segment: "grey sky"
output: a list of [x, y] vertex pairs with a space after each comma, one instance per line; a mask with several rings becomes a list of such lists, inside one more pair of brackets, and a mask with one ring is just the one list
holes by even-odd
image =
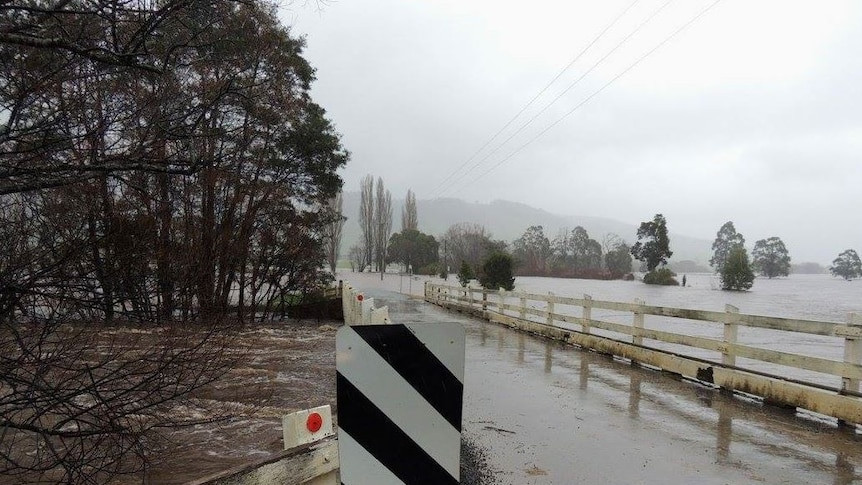
[[[347, 190], [356, 190], [363, 174], [382, 175], [395, 196], [400, 197], [411, 187], [420, 199], [451, 195], [472, 201], [515, 200], [561, 214], [603, 216], [636, 223], [662, 211], [672, 231], [711, 239], [724, 221], [732, 219], [749, 242], [775, 235], [783, 238], [796, 262], [811, 260], [827, 264], [844, 248], [862, 249], [862, 4], [846, 1], [801, 2], [725, 0], [551, 130], [477, 182], [472, 181], [613, 78], [713, 1], [674, 1], [530, 125], [446, 192], [432, 190], [451, 172], [458, 168], [566, 65], [632, 0], [596, 2], [404, 1], [341, 1], [327, 4], [320, 13], [309, 7], [283, 11], [283, 19], [299, 34], [307, 35], [307, 58], [319, 71], [313, 94], [334, 120], [354, 158], [343, 173]], [[667, 0], [641, 0], [531, 107], [469, 165], [476, 163], [607, 53]]]

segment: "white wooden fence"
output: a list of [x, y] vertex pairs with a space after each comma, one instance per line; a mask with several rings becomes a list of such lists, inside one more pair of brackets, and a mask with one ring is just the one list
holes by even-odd
[[[723, 312], [676, 308], [648, 305], [641, 301], [630, 303], [594, 300], [588, 294], [580, 298], [519, 292], [486, 290], [426, 283], [425, 300], [445, 307], [468, 311], [495, 322], [629, 359], [634, 362], [645, 364], [719, 385], [723, 388], [757, 395], [773, 403], [803, 408], [838, 418], [841, 422], [862, 423], [862, 401], [859, 386], [862, 379], [862, 316], [852, 313], [845, 324], [830, 322], [781, 318], [744, 314], [729, 304]], [[843, 340], [844, 352], [843, 361], [745, 345], [738, 341], [739, 327], [747, 327], [830, 337]], [[809, 380], [792, 379], [737, 366], [737, 357], [841, 377], [841, 388], [834, 388]], [[690, 320], [723, 325], [723, 338], [719, 339], [643, 327], [646, 315]], [[675, 353], [644, 343], [644, 339], [721, 353], [721, 360], [711, 360]], [[630, 325], [594, 319], [592, 315], [594, 309], [631, 313]], [[595, 334], [596, 329], [623, 334], [631, 341]], [[570, 324], [564, 328], [560, 323]]]
[[373, 298], [365, 298], [363, 293], [354, 288], [348, 283], [344, 281], [343, 285], [342, 298], [345, 324], [349, 325], [368, 324], [387, 324], [391, 323], [389, 318], [388, 307], [384, 306], [376, 309]]

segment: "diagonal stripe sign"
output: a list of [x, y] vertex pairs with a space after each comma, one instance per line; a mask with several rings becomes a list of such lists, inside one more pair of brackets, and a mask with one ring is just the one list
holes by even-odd
[[337, 359], [337, 391], [341, 482], [346, 485], [379, 484], [457, 484], [459, 480], [461, 424], [464, 370], [465, 331], [458, 323], [436, 323], [429, 324], [343, 326], [336, 335]]

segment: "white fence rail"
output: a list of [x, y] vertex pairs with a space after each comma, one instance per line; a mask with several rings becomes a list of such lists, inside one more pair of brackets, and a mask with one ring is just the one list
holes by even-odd
[[387, 324], [391, 323], [389, 318], [388, 307], [384, 306], [376, 309], [373, 298], [366, 298], [363, 293], [354, 288], [348, 283], [344, 281], [343, 286], [342, 297], [344, 320], [345, 324], [350, 325], [373, 324]]
[[[774, 402], [808, 409], [855, 423], [862, 423], [862, 403], [859, 386], [862, 379], [862, 316], [854, 313], [848, 315], [847, 324], [744, 314], [730, 304], [721, 312], [648, 305], [641, 301], [630, 303], [594, 300], [588, 294], [581, 298], [508, 291], [498, 291], [450, 286], [427, 283], [425, 291], [426, 300], [439, 305], [473, 312], [490, 320], [609, 353], [717, 384], [722, 387], [758, 395]], [[843, 341], [844, 357], [841, 361], [743, 344], [738, 341], [739, 327], [747, 327], [830, 337]], [[833, 388], [814, 381], [798, 380], [737, 367], [737, 357], [835, 376], [841, 379], [841, 388]], [[714, 338], [643, 327], [647, 315], [714, 323], [723, 326], [723, 338]], [[721, 360], [707, 360], [687, 355], [678, 355], [645, 343], [644, 339], [721, 353]], [[617, 323], [593, 318], [593, 309], [630, 313], [630, 323]], [[595, 334], [596, 329], [625, 335], [628, 341]], [[731, 373], [712, 371], [717, 368], [728, 369]], [[562, 327], [559, 323], [569, 324], [570, 328]], [[530, 302], [540, 303], [531, 307]]]

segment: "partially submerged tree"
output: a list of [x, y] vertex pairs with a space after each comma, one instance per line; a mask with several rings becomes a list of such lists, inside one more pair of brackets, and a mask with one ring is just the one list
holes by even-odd
[[581, 226], [577, 226], [571, 233], [570, 243], [572, 254], [573, 267], [576, 271], [595, 270], [601, 268], [602, 250], [600, 243], [594, 239], [590, 238], [588, 232]]
[[753, 251], [753, 265], [761, 275], [766, 276], [771, 279], [779, 276], [788, 276], [790, 272], [790, 266], [791, 259], [787, 250], [782, 240], [777, 237], [771, 237], [769, 238], [756, 241]]
[[513, 272], [514, 262], [512, 256], [501, 252], [493, 252], [483, 261], [479, 273], [479, 281], [482, 286], [487, 289], [496, 290], [501, 288], [505, 290], [510, 291], [514, 289], [514, 279]]
[[477, 269], [491, 252], [505, 250], [505, 242], [492, 240], [491, 236], [482, 225], [468, 223], [459, 223], [451, 226], [442, 237], [440, 242], [444, 250], [443, 261], [465, 261], [473, 267]]
[[[315, 288], [321, 281], [319, 269], [324, 263], [325, 204], [342, 186], [337, 170], [349, 158], [325, 113], [309, 96], [314, 70], [302, 57], [303, 40], [291, 37], [269, 3], [257, 2], [167, 0], [163, 2], [6, 2], [0, 9], [0, 222], [0, 406], [0, 470], [14, 482], [107, 483], [113, 475], [138, 473], [151, 455], [158, 431], [199, 422], [179, 413], [201, 388], [220, 376], [236, 357], [223, 349], [236, 323], [283, 317], [285, 296]], [[109, 325], [139, 326], [140, 341], [103, 331]]]
[[544, 234], [542, 226], [530, 226], [520, 238], [516, 239], [513, 243], [513, 255], [521, 268], [519, 274], [530, 275], [544, 275], [546, 272], [546, 263], [551, 253], [549, 240]]
[[838, 255], [838, 257], [834, 259], [829, 269], [833, 276], [839, 276], [849, 281], [854, 278], [858, 278], [862, 277], [862, 261], [856, 251], [852, 249], [847, 249]]
[[716, 272], [721, 273], [725, 264], [729, 257], [732, 250], [738, 247], [744, 247], [745, 240], [742, 234], [737, 232], [732, 221], [728, 221], [720, 228], [712, 245], [713, 255], [709, 262]]
[[742, 291], [750, 289], [752, 287], [755, 277], [754, 273], [751, 267], [746, 249], [742, 245], [738, 245], [731, 248], [725, 259], [721, 265], [721, 284], [723, 290], [731, 290]]
[[642, 222], [637, 232], [638, 240], [631, 249], [631, 253], [634, 258], [644, 262], [648, 272], [654, 271], [659, 265], [663, 265], [667, 263], [667, 259], [673, 254], [669, 246], [669, 238], [665, 217], [661, 214], [656, 214], [652, 221]]
[[630, 249], [624, 242], [619, 242], [616, 246], [609, 250], [605, 256], [605, 262], [606, 268], [613, 278], [620, 278], [627, 274], [631, 273], [632, 269], [632, 257], [630, 253]]

